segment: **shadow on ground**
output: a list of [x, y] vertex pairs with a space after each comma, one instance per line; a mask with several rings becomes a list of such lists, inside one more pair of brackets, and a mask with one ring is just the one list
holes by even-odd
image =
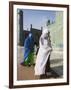
[[[29, 66], [31, 67], [27, 66], [23, 66], [19, 64], [18, 66], [17, 79], [20, 80], [35, 80], [36, 79], [34, 73], [34, 66]], [[62, 78], [63, 74], [63, 66], [58, 66], [51, 68], [50, 73], [51, 73], [50, 75], [48, 71], [47, 74], [47, 76], [43, 76], [40, 78], [38, 79], [47, 79], [58, 78]]]

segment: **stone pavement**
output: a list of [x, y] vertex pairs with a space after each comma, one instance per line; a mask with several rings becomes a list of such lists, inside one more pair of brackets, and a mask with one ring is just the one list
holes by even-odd
[[[18, 56], [17, 54], [18, 58], [17, 56], [18, 60], [17, 64], [18, 62], [17, 67], [17, 79], [20, 80], [31, 80], [36, 79], [34, 75], [34, 66], [29, 66], [31, 67], [25, 66], [20, 65], [20, 62], [23, 61], [23, 57], [24, 49], [23, 47], [19, 47], [18, 45]], [[55, 50], [51, 53], [51, 57], [50, 61], [51, 59], [50, 64], [52, 75], [49, 75], [47, 78], [49, 77], [52, 78], [58, 77], [56, 78], [62, 78], [63, 74], [63, 61], [62, 57], [63, 59], [63, 55], [62, 51], [60, 51]], [[47, 74], [48, 74], [48, 73], [47, 72]]]

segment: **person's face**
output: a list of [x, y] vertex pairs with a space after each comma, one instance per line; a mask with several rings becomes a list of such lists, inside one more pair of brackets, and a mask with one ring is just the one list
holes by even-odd
[[48, 39], [48, 34], [47, 32], [44, 36], [44, 39]]
[[50, 38], [50, 32], [49, 32], [44, 35], [44, 39], [46, 39]]

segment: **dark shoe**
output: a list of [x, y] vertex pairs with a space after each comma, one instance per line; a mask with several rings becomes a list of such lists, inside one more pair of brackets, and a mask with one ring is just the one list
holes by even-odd
[[30, 67], [31, 65], [29, 62], [28, 66]]
[[35, 63], [32, 65], [35, 66]]
[[47, 75], [45, 74], [41, 75], [40, 74], [40, 79], [46, 79], [47, 77]]

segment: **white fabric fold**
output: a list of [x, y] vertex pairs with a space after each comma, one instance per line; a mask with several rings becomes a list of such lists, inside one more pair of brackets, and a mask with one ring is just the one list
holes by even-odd
[[[49, 38], [45, 39], [46, 35], [47, 37], [48, 31], [44, 31], [41, 36], [39, 42], [39, 47], [40, 45], [39, 49], [36, 60], [35, 67], [35, 75], [38, 75], [45, 74], [45, 69], [48, 58], [51, 53], [52, 49], [50, 44], [48, 43], [51, 42], [47, 39]], [[45, 32], [45, 33], [44, 34], [44, 32]]]

